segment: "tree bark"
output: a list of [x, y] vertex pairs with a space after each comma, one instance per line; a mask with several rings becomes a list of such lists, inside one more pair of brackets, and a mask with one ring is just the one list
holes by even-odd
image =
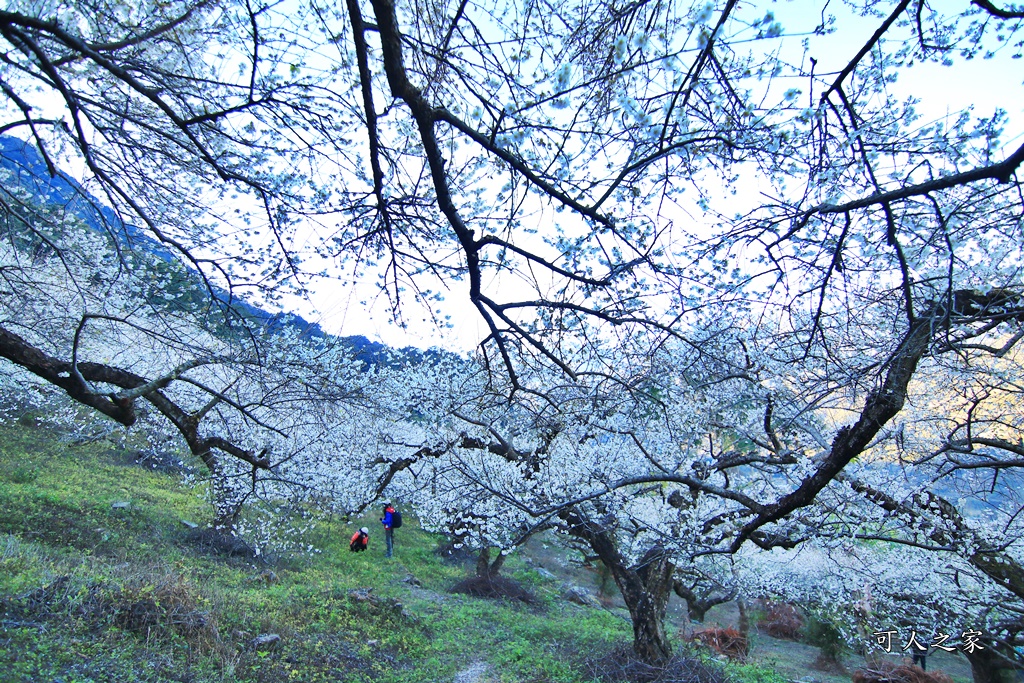
[[[157, 380], [148, 380], [129, 371], [108, 365], [90, 362], [74, 363], [54, 357], [35, 347], [18, 335], [0, 326], [0, 356], [20, 366], [63, 390], [74, 400], [98, 411], [127, 427], [133, 426], [137, 418], [134, 402], [138, 397], [146, 400], [171, 422], [185, 440], [191, 452], [201, 460], [211, 473], [216, 474], [218, 468], [215, 450], [247, 462], [255, 469], [269, 470], [272, 466], [265, 450], [259, 453], [244, 449], [226, 438], [216, 435], [203, 437], [200, 433], [200, 425], [204, 412], [190, 413], [172, 400], [162, 390], [180, 375], [180, 368]], [[126, 395], [96, 393], [87, 383], [112, 385], [124, 390]]]
[[[868, 394], [856, 424], [841, 428], [834, 438], [829, 451], [818, 463], [815, 470], [801, 481], [801, 485], [774, 503], [763, 507], [738, 533], [730, 548], [733, 554], [763, 526], [781, 520], [796, 510], [811, 504], [822, 489], [839, 476], [849, 462], [862, 453], [887, 423], [901, 411], [909, 393], [909, 386], [920, 362], [930, 350], [935, 339], [940, 338], [956, 322], [1024, 322], [1024, 297], [1014, 290], [997, 288], [987, 292], [963, 289], [952, 292], [950, 298], [931, 302], [921, 314], [915, 317], [911, 313], [907, 329], [898, 346], [887, 361], [885, 375], [878, 389]], [[1018, 153], [1024, 154], [1024, 147]]]
[[649, 551], [637, 566], [630, 568], [623, 566], [613, 569], [613, 573], [630, 613], [634, 632], [634, 650], [643, 661], [652, 664], [662, 664], [672, 657], [672, 649], [663, 626], [671, 582], [672, 566], [663, 550], [656, 548]]
[[634, 651], [643, 662], [654, 665], [662, 665], [672, 657], [672, 649], [664, 627], [665, 614], [670, 593], [673, 587], [674, 566], [670, 561], [668, 553], [658, 545], [649, 549], [637, 564], [630, 565], [617, 549], [611, 531], [573, 512], [564, 514], [564, 518], [570, 525], [569, 532], [587, 543], [610, 571], [630, 613], [634, 636]]
[[491, 578], [495, 577], [499, 574], [507, 556], [499, 551], [496, 557], [491, 561], [490, 547], [485, 547], [480, 550], [477, 558], [476, 567], [476, 576], [482, 578]]
[[[126, 427], [131, 427], [137, 420], [135, 401], [141, 398], [153, 406], [173, 425], [184, 439], [192, 454], [201, 460], [211, 475], [216, 528], [230, 531], [235, 528], [242, 503], [229, 485], [218, 452], [237, 458], [252, 466], [254, 487], [257, 470], [269, 470], [272, 465], [266, 449], [258, 453], [246, 449], [219, 435], [203, 436], [200, 428], [205, 412], [190, 412], [170, 398], [163, 390], [180, 376], [184, 370], [201, 365], [201, 360], [181, 365], [162, 377], [150, 380], [127, 370], [104, 364], [89, 362], [75, 363], [49, 355], [20, 336], [0, 326], [0, 358], [6, 359], [65, 391], [74, 401], [94, 409]], [[115, 386], [123, 391], [117, 393], [99, 393], [92, 388], [93, 384]]]
[[476, 563], [476, 576], [482, 578], [490, 578], [490, 547], [483, 547], [479, 552]]
[[1018, 680], [1012, 664], [1005, 658], [992, 649], [993, 644], [986, 642], [985, 649], [977, 649], [973, 652], [964, 652], [971, 666], [973, 683], [1013, 683]]
[[739, 613], [738, 625], [738, 629], [741, 635], [745, 638], [749, 638], [750, 626], [750, 622], [749, 611], [745, 600], [742, 597], [737, 599], [737, 605]]

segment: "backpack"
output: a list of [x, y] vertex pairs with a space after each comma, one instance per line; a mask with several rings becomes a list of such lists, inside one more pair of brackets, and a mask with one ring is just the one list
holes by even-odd
[[403, 522], [402, 516], [400, 511], [396, 509], [392, 513], [392, 523], [391, 528], [396, 529], [401, 527]]

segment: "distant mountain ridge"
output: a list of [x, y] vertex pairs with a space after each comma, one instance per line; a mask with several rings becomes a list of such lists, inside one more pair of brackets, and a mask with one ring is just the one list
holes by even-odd
[[61, 206], [77, 215], [92, 229], [98, 231], [112, 231], [124, 245], [134, 248], [139, 247], [165, 261], [175, 260], [174, 256], [168, 249], [136, 227], [120, 220], [115, 211], [105, 205], [90, 194], [75, 180], [58, 169], [56, 176], [51, 176], [45, 160], [34, 145], [15, 137], [3, 135], [0, 139], [0, 167], [12, 173], [18, 184], [31, 190], [37, 198], [51, 204]]
[[[179, 258], [166, 247], [137, 226], [122, 221], [117, 212], [93, 196], [74, 179], [58, 169], [56, 175], [51, 175], [45, 160], [35, 145], [13, 136], [0, 135], [0, 168], [9, 172], [17, 184], [30, 190], [39, 201], [62, 207], [80, 218], [90, 229], [111, 234], [125, 247], [150, 254], [165, 262], [181, 262]], [[450, 353], [434, 349], [425, 351], [409, 346], [397, 350], [361, 335], [335, 337], [324, 332], [317, 323], [310, 322], [295, 313], [272, 313], [214, 287], [214, 295], [221, 303], [228, 304], [244, 316], [259, 321], [271, 329], [284, 326], [296, 327], [303, 336], [311, 338], [334, 338], [351, 347], [356, 358], [370, 366], [425, 362]], [[189, 271], [196, 272], [189, 265], [184, 264]]]

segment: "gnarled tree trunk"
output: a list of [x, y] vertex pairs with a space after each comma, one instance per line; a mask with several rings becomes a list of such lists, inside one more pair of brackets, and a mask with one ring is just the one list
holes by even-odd
[[665, 614], [672, 584], [671, 580], [673, 567], [663, 549], [655, 547], [648, 551], [638, 564], [631, 567], [620, 565], [611, 569], [631, 616], [634, 634], [634, 650], [643, 661], [654, 664], [666, 662], [673, 654], [664, 627]]
[[974, 683], [1014, 683], [1019, 680], [1018, 671], [1012, 658], [1002, 655], [994, 649], [994, 643], [986, 641], [983, 649], [976, 649], [972, 652], [963, 651], [970, 664]]
[[507, 555], [499, 551], [497, 555], [492, 561], [490, 555], [491, 547], [485, 547], [480, 550], [476, 564], [476, 575], [481, 578], [492, 578], [498, 575]]
[[667, 552], [659, 546], [649, 549], [638, 563], [630, 565], [617, 549], [611, 531], [575, 513], [568, 513], [563, 517], [570, 525], [569, 532], [587, 543], [610, 571], [630, 613], [634, 635], [634, 649], [638, 657], [646, 663], [656, 665], [665, 663], [672, 655], [672, 649], [665, 631], [664, 623], [667, 604], [673, 585], [674, 567]]
[[688, 585], [682, 581], [677, 579], [673, 584], [674, 592], [685, 601], [689, 618], [692, 621], [703, 623], [707, 612], [713, 607], [733, 600], [737, 594], [735, 589], [728, 591], [722, 589], [700, 590], [694, 581], [692, 585]]

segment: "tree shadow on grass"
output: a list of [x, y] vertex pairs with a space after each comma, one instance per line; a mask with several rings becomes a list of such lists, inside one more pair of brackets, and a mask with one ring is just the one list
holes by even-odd
[[516, 581], [499, 574], [486, 577], [474, 576], [461, 581], [451, 588], [450, 592], [491, 599], [502, 599], [512, 601], [519, 601], [536, 608], [542, 604], [537, 597]]
[[608, 683], [728, 683], [729, 679], [722, 670], [692, 657], [678, 654], [662, 665], [649, 664], [639, 659], [631, 648], [619, 648], [586, 663], [585, 672], [591, 678]]

